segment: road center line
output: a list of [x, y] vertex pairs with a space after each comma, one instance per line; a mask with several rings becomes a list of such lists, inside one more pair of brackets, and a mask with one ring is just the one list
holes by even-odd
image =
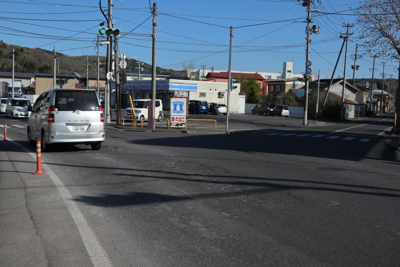
[[[103, 248], [99, 242], [97, 237], [90, 227], [82, 214], [77, 206], [73, 200], [72, 196], [63, 184], [61, 180], [56, 176], [49, 166], [42, 161], [42, 167], [50, 178], [58, 190], [64, 202], [67, 207], [69, 212], [75, 223], [77, 228], [85, 247], [88, 254], [92, 262], [94, 267], [112, 267], [111, 261], [108, 256], [106, 252]], [[19, 147], [26, 152], [36, 160], [36, 154], [31, 152], [27, 149], [18, 143], [13, 141], [9, 138], [7, 138], [8, 142], [11, 142]]]

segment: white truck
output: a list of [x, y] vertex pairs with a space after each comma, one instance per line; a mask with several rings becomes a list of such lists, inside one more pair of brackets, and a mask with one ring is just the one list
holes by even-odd
[[[6, 97], [4, 98], [11, 97], [12, 97], [12, 81], [4, 81], [0, 82], [0, 97]], [[22, 85], [21, 81], [14, 81], [14, 97], [22, 97]]]

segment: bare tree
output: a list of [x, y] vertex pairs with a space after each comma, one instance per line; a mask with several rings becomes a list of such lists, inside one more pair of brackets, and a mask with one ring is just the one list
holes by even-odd
[[187, 63], [186, 62], [182, 63], [182, 66], [184, 70], [186, 73], [188, 79], [192, 80], [192, 73], [194, 70], [195, 65], [195, 61], [191, 61]]
[[[372, 56], [376, 55], [380, 57], [395, 59], [399, 61], [399, 81], [400, 79], [400, 0], [365, 0], [364, 4], [359, 7], [356, 11], [359, 15], [357, 19], [357, 23], [360, 27], [359, 31], [358, 38], [363, 41], [362, 45], [366, 50], [366, 52]], [[396, 92], [396, 109], [397, 119], [395, 123], [394, 133], [398, 133], [400, 124], [400, 82], [398, 85]]]

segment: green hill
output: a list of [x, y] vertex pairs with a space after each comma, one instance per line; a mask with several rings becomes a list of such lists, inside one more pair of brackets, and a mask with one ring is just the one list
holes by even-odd
[[[9, 45], [0, 40], [0, 72], [12, 72], [12, 55], [13, 47], [15, 50], [15, 72], [32, 73], [53, 73], [53, 51], [49, 51], [38, 48], [28, 48], [15, 45]], [[87, 56], [69, 56], [61, 53], [57, 53], [57, 73], [62, 74], [71, 74], [72, 72], [76, 72], [82, 76], [86, 76], [86, 64]], [[97, 75], [97, 55], [89, 55], [89, 76]], [[185, 72], [168, 69], [164, 69], [157, 67], [157, 72], [176, 77], [185, 77]], [[126, 71], [136, 71], [137, 62], [135, 59], [127, 59], [128, 66]], [[105, 56], [100, 56], [100, 75], [105, 77]], [[144, 71], [151, 71], [151, 65], [144, 63]]]

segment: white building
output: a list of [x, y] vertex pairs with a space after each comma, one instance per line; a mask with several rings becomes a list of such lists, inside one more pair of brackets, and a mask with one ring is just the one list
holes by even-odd
[[[283, 65], [283, 71], [274, 73], [268, 72], [257, 72], [235, 71], [231, 71], [233, 72], [248, 73], [255, 74], [259, 74], [266, 79], [286, 79], [303, 78], [304, 74], [294, 74], [293, 71], [293, 62], [284, 62]], [[187, 75], [190, 80], [200, 80], [205, 78], [209, 72], [227, 72], [227, 70], [219, 70], [200, 68], [202, 69], [187, 69]]]

